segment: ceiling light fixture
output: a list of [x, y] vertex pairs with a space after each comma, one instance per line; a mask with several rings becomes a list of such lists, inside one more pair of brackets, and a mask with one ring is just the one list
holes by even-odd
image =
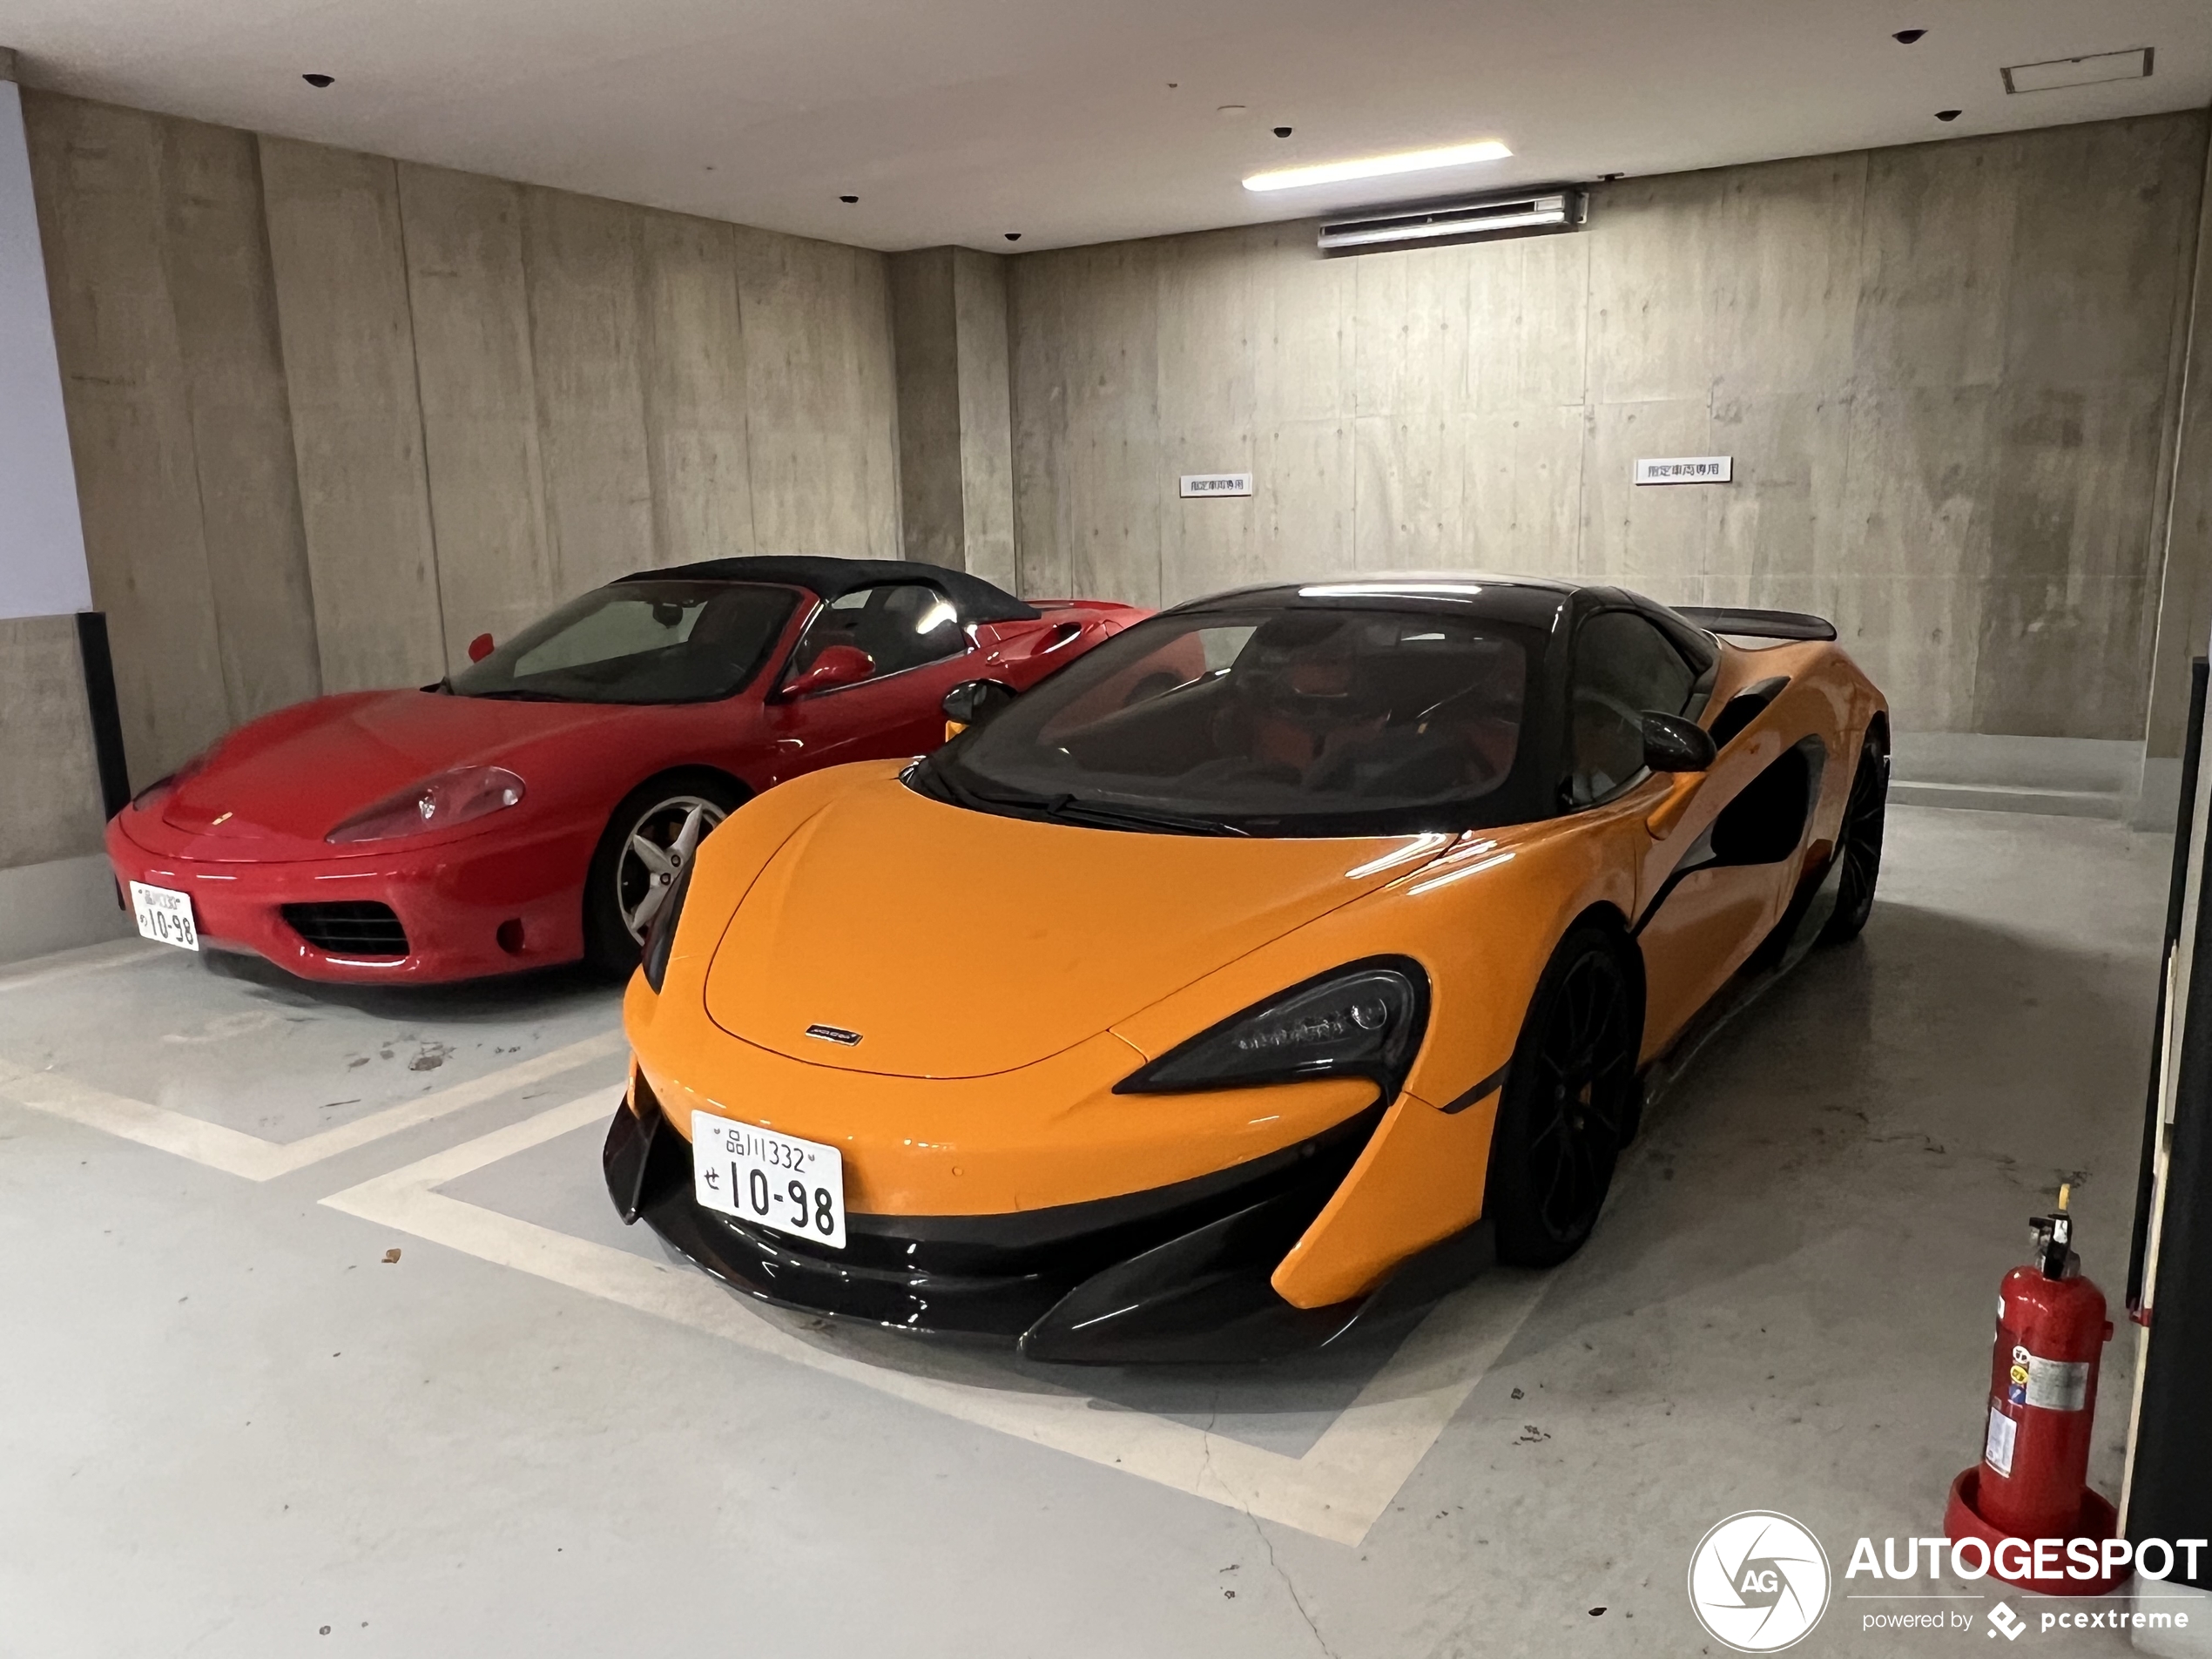
[[329, 87], [334, 83], [334, 77], [325, 73], [309, 72], [302, 75], [302, 78], [307, 84], [319, 90]]
[[1291, 136], [1293, 129], [1287, 125], [1278, 125], [1272, 129], [1274, 136], [1279, 138], [1287, 138]]
[[1959, 108], [1936, 111], [1935, 117], [1939, 121], [1947, 123], [1954, 121], [1959, 118], [1963, 112]]
[[1578, 188], [1555, 188], [1536, 193], [1494, 196], [1412, 206], [1365, 218], [1322, 224], [1317, 236], [1318, 247], [1325, 253], [1334, 254], [1415, 244], [1484, 239], [1503, 236], [1570, 232], [1581, 226], [1587, 220], [1587, 195]]
[[2000, 71], [2008, 95], [2151, 77], [2154, 71], [2155, 49], [2144, 47], [2070, 58], [2006, 66]]
[[1272, 192], [1458, 166], [1510, 158], [1512, 151], [1497, 140], [1484, 140], [1470, 144], [1261, 172], [1244, 179], [1244, 187], [1253, 192]]
[[859, 195], [847, 193], [840, 195], [840, 201], [846, 205], [853, 205], [858, 203], [860, 199]]
[[1911, 46], [1925, 37], [1927, 31], [1924, 29], [1913, 28], [1898, 31], [1893, 34], [1892, 38], [1899, 44]]

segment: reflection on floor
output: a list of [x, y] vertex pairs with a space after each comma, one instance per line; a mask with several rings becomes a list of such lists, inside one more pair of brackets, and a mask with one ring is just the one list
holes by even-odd
[[[0, 976], [0, 1652], [291, 1654], [303, 1646], [414, 1656], [705, 1648], [747, 1653], [1358, 1655], [1694, 1651], [1702, 1642], [1679, 1588], [1691, 1545], [1725, 1514], [1769, 1507], [1804, 1520], [1841, 1564], [1856, 1536], [1933, 1531], [1946, 1480], [1976, 1453], [1993, 1287], [2058, 1179], [2075, 1178], [2087, 1266], [2110, 1290], [2122, 1273], [2167, 843], [2093, 820], [1897, 810], [1881, 903], [1861, 945], [1819, 954], [1718, 1037], [1649, 1123], [1590, 1247], [1551, 1275], [1493, 1275], [1404, 1333], [1314, 1362], [1251, 1372], [1089, 1372], [1023, 1366], [1001, 1353], [846, 1331], [739, 1304], [615, 1220], [597, 1183], [597, 1129], [621, 1073], [613, 990], [568, 975], [455, 992], [344, 995], [132, 945]], [[2095, 1473], [2113, 1486], [2133, 1353], [2124, 1339], [2107, 1352]], [[1838, 1602], [1813, 1644], [1856, 1651], [1859, 1604]]]

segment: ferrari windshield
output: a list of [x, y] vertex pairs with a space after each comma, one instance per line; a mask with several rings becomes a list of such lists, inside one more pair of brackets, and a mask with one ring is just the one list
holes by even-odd
[[790, 589], [745, 583], [668, 580], [618, 583], [588, 592], [534, 624], [448, 680], [448, 690], [464, 696], [610, 704], [678, 703], [719, 698], [734, 693], [752, 678], [789, 617], [799, 596]]
[[1364, 834], [1496, 825], [1541, 817], [1524, 779], [1522, 724], [1543, 636], [1527, 625], [1467, 613], [1465, 605], [1305, 605], [1282, 602], [1163, 615], [1127, 631], [1018, 698], [918, 772], [916, 785], [968, 806], [1124, 828], [1280, 836]]

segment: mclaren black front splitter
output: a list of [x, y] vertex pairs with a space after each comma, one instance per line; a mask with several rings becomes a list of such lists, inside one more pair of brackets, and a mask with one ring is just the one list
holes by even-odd
[[633, 1102], [617, 1109], [602, 1157], [610, 1194], [626, 1223], [642, 1220], [673, 1248], [738, 1291], [786, 1308], [910, 1332], [999, 1339], [1037, 1362], [1089, 1364], [1252, 1361], [1318, 1349], [1429, 1300], [1487, 1265], [1494, 1251], [1482, 1223], [1406, 1264], [1384, 1285], [1365, 1296], [1319, 1309], [1298, 1309], [1275, 1294], [1269, 1277], [1345, 1178], [1380, 1121], [1379, 1106], [1295, 1147], [1197, 1179], [1115, 1198], [1007, 1215], [961, 1217], [849, 1216], [847, 1248], [834, 1251], [732, 1218], [695, 1202], [691, 1144], [668, 1123], [642, 1077], [633, 1076]]

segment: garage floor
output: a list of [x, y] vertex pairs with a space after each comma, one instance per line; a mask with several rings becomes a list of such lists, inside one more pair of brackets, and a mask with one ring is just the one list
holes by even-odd
[[[1699, 1652], [1683, 1584], [1691, 1547], [1713, 1521], [1749, 1507], [1784, 1510], [1824, 1539], [1839, 1597], [1802, 1652], [1873, 1651], [1843, 1568], [1854, 1538], [1938, 1531], [1946, 1480], [1978, 1455], [1994, 1288], [2060, 1178], [2075, 1179], [2086, 1267], [2116, 1298], [2122, 1282], [2169, 844], [2094, 820], [1894, 808], [1882, 900], [1861, 945], [1821, 953], [1722, 1032], [1655, 1111], [1591, 1245], [1554, 1274], [1494, 1273], [1393, 1339], [1322, 1362], [1239, 1373], [1043, 1372], [988, 1353], [852, 1335], [740, 1305], [609, 1213], [596, 1155], [623, 1069], [613, 991], [570, 976], [440, 993], [335, 994], [135, 943], [28, 965], [0, 982], [0, 1656], [388, 1654], [1412, 1655]], [[2115, 1487], [2134, 1347], [2108, 1350], [2094, 1474]]]

